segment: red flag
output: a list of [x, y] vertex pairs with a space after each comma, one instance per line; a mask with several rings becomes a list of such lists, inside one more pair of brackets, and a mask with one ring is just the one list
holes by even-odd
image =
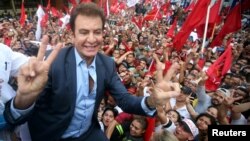
[[51, 7], [50, 11], [51, 9], [51, 13], [53, 17], [59, 17], [57, 18], [62, 17], [62, 14], [56, 9], [57, 8]]
[[20, 21], [19, 21], [21, 26], [24, 26], [26, 18], [25, 14], [24, 1], [24, 0], [22, 2], [21, 8], [21, 12]]
[[155, 60], [152, 60], [150, 65], [148, 69], [148, 73], [153, 74], [154, 74], [154, 73], [156, 70], [156, 64]]
[[49, 16], [47, 12], [42, 18], [40, 25], [41, 23], [41, 27], [46, 27], [47, 26], [47, 22], [49, 18]]
[[[219, 12], [221, 4], [221, 0], [217, 0], [213, 6], [211, 7], [209, 15], [208, 27], [207, 32], [207, 36], [208, 38], [211, 37], [213, 30], [213, 29], [215, 25], [216, 24], [220, 21], [220, 17]], [[204, 17], [201, 21], [197, 28], [196, 27], [197, 31], [198, 37], [202, 38], [203, 36], [204, 31], [205, 27], [206, 17], [205, 15]]]
[[150, 21], [154, 20], [155, 16], [156, 15], [147, 15], [144, 17], [144, 21]]
[[193, 0], [192, 3], [186, 8], [185, 8], [184, 12], [192, 11], [194, 9], [195, 3]]
[[206, 60], [202, 58], [203, 59], [200, 58], [197, 64], [198, 64], [199, 68], [200, 71], [203, 67], [204, 67], [205, 63]]
[[47, 6], [46, 9], [49, 10], [50, 10], [51, 4], [50, 5], [50, 0], [48, 0]]
[[123, 2], [122, 2], [118, 5], [120, 5], [119, 9], [122, 10], [126, 8], [126, 4]]
[[132, 18], [132, 22], [136, 24], [137, 27], [141, 30], [142, 29], [143, 21], [143, 17], [140, 16], [138, 17], [133, 16]]
[[120, 11], [119, 7], [120, 7], [119, 3], [117, 1], [113, 1], [111, 4], [110, 11], [112, 13], [118, 13]]
[[[160, 9], [157, 8], [152, 10], [144, 17], [143, 21], [159, 20], [160, 18], [161, 20], [162, 16], [160, 13]], [[158, 11], [155, 11], [156, 10]]]
[[99, 0], [98, 5], [100, 8], [103, 8], [103, 0]]
[[183, 24], [182, 28], [180, 30], [176, 36], [175, 35], [174, 42], [174, 46], [178, 52], [179, 51], [180, 51], [183, 46], [188, 38], [191, 32], [200, 22], [206, 14], [209, 3], [210, 5], [210, 0], [198, 0], [198, 1], [195, 5], [194, 9], [193, 10], [187, 18]]
[[150, 2], [153, 7], [158, 7], [160, 3], [158, 0], [151, 0]]
[[150, 117], [147, 117], [147, 121], [148, 125], [146, 130], [144, 134], [144, 141], [150, 141], [150, 138], [153, 132], [154, 132], [155, 124], [155, 118], [153, 117], [154, 118]]
[[105, 3], [104, 8], [104, 12], [107, 18], [108, 17], [110, 13], [109, 9], [110, 11], [109, 6], [109, 0], [106, 0]]
[[119, 4], [117, 0], [113, 0], [112, 2], [111, 0], [110, 12], [114, 13], [115, 14], [119, 13], [120, 11], [126, 8], [126, 4], [123, 2], [119, 2]]
[[72, 5], [74, 8], [77, 4], [76, 0], [68, 0], [68, 2], [72, 4]]
[[166, 3], [162, 5], [160, 9], [161, 9], [166, 16], [168, 9], [170, 5], [170, 1], [168, 2], [166, 2]]
[[150, 0], [145, 0], [144, 3], [146, 4], [150, 3]]
[[175, 31], [177, 24], [177, 19], [176, 17], [171, 27], [168, 31], [166, 35], [168, 37], [169, 37], [173, 38], [175, 35]]
[[165, 68], [163, 72], [163, 75], [165, 75], [168, 71], [172, 64], [172, 62], [170, 61], [165, 61]]
[[85, 3], [90, 2], [93, 0], [82, 0], [78, 3], [83, 3], [81, 2]]
[[149, 15], [155, 15], [157, 13], [158, 9], [157, 7], [153, 7], [153, 9], [146, 14]]
[[[220, 9], [222, 2], [221, 1], [223, 0], [217, 0], [213, 6], [212, 6], [210, 10], [209, 23], [217, 23], [220, 18], [219, 13], [220, 13]], [[205, 23], [205, 16], [204, 18], [204, 25]]]
[[68, 15], [69, 13], [69, 8], [68, 7], [64, 5], [63, 8]]
[[224, 38], [227, 34], [234, 32], [240, 29], [241, 29], [241, 5], [238, 3], [232, 10], [228, 15], [226, 20], [220, 32], [219, 33], [212, 42], [211, 45], [211, 47], [217, 46], [221, 45]]
[[133, 50], [128, 46], [129, 45], [125, 42], [122, 42], [123, 46], [124, 45], [126, 52], [131, 51]]
[[111, 0], [111, 5], [118, 5], [118, 0]]
[[205, 83], [206, 90], [214, 91], [220, 86], [222, 77], [225, 75], [230, 68], [232, 63], [232, 47], [229, 42], [227, 48], [225, 51], [208, 69], [206, 73], [207, 73], [208, 78]]

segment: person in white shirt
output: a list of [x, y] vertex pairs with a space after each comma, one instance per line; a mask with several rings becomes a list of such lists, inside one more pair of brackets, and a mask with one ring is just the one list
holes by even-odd
[[11, 141], [10, 136], [10, 134], [6, 128], [6, 124], [5, 120], [3, 116], [4, 106], [5, 108], [5, 103], [13, 97], [14, 97], [16, 93], [13, 89], [9, 84], [8, 82], [11, 76], [12, 77], [16, 77], [18, 73], [18, 69], [19, 69], [21, 65], [28, 61], [28, 57], [22, 54], [17, 52], [13, 52], [10, 47], [7, 46], [1, 43], [0, 44], [0, 140], [9, 141]]
[[172, 109], [174, 109], [179, 112], [182, 117], [186, 118], [191, 119], [190, 113], [188, 111], [186, 105], [186, 99], [190, 94], [191, 96], [192, 92], [191, 88], [187, 87], [188, 86], [183, 86], [181, 89], [181, 93], [178, 97], [174, 98], [171, 98], [169, 102], [170, 105]]

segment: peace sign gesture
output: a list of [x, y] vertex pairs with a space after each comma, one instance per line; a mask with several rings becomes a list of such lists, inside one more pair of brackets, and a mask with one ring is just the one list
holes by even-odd
[[234, 102], [242, 99], [243, 97], [242, 96], [236, 97], [234, 97], [235, 90], [231, 90], [230, 92], [230, 96], [225, 98], [223, 102], [226, 106], [230, 106], [233, 105]]
[[16, 97], [14, 102], [14, 106], [19, 109], [25, 109], [32, 105], [35, 101], [44, 88], [47, 82], [48, 78], [48, 73], [51, 65], [58, 53], [62, 47], [62, 43], [58, 43], [46, 60], [44, 60], [45, 56], [46, 49], [49, 39], [47, 35], [45, 35], [42, 39], [40, 47], [38, 53], [37, 57], [31, 57], [27, 63], [21, 66], [18, 76], [18, 88]]

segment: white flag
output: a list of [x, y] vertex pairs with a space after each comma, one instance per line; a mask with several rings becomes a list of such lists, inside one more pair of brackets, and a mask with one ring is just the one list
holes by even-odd
[[63, 22], [61, 23], [63, 23], [61, 29], [64, 29], [66, 25], [70, 22], [70, 15], [68, 14], [63, 17], [59, 19]]
[[43, 10], [41, 5], [40, 4], [37, 10], [36, 15], [38, 17], [37, 28], [35, 35], [37, 41], [39, 41], [40, 40], [42, 31], [41, 24], [40, 25], [43, 15], [44, 17], [45, 13]]
[[140, 1], [138, 0], [127, 0], [127, 6], [130, 7], [134, 6]]

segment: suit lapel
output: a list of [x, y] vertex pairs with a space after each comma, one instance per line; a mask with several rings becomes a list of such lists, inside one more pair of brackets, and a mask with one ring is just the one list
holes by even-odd
[[76, 62], [74, 50], [74, 47], [72, 47], [72, 50], [71, 48], [65, 58], [66, 59], [65, 62], [65, 69], [64, 67], [66, 74], [65, 72], [66, 78], [66, 86], [65, 84], [67, 92], [65, 93], [68, 93], [68, 98], [70, 99], [70, 103], [71, 102], [73, 107], [75, 107], [77, 91], [77, 83], [76, 85], [77, 81], [76, 66]]
[[98, 109], [99, 104], [103, 96], [105, 87], [105, 71], [106, 71], [103, 63], [100, 57], [100, 56], [99, 52], [96, 57], [96, 67], [97, 83], [97, 87], [96, 100], [97, 100], [95, 104], [95, 112], [96, 114], [96, 109]]

